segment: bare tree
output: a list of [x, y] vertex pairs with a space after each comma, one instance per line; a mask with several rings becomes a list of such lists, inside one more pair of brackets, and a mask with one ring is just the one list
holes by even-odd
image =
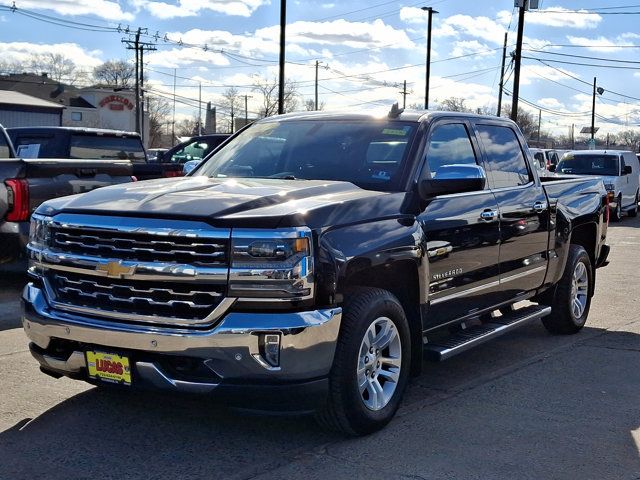
[[146, 100], [149, 118], [149, 145], [152, 147], [156, 147], [160, 146], [162, 135], [162, 127], [168, 123], [172, 108], [170, 102], [162, 97], [152, 96], [147, 96]]
[[12, 61], [0, 60], [0, 74], [15, 74], [22, 73], [30, 69], [25, 63], [17, 61]]
[[238, 90], [232, 87], [225, 90], [222, 94], [222, 100], [220, 101], [221, 113], [221, 125], [223, 129], [226, 129], [226, 132], [230, 133], [234, 130], [232, 124], [235, 118], [239, 116], [244, 109], [243, 102]]
[[48, 77], [56, 81], [73, 85], [87, 78], [85, 73], [81, 71], [72, 59], [62, 54], [49, 52], [50, 53], [33, 54], [28, 61], [28, 66], [31, 71], [46, 73]]
[[[262, 97], [262, 106], [260, 109], [260, 116], [265, 117], [275, 115], [278, 111], [278, 81], [275, 77], [271, 80], [259, 77], [256, 77], [254, 82], [253, 91], [259, 93]], [[295, 82], [285, 81], [284, 92], [284, 113], [293, 111], [298, 107], [299, 101], [298, 86]]]
[[135, 82], [135, 66], [123, 60], [109, 60], [94, 68], [93, 75], [97, 83], [104, 86], [121, 87], [132, 87]]
[[[537, 137], [538, 129], [538, 123], [534, 115], [518, 107], [516, 122], [527, 140]], [[505, 104], [502, 108], [502, 116], [509, 117], [512, 109], [511, 104]]]
[[617, 141], [619, 144], [630, 148], [634, 151], [638, 151], [640, 143], [640, 132], [632, 130], [626, 130], [618, 133], [616, 137]]
[[319, 111], [324, 110], [325, 106], [325, 102], [324, 101], [320, 101], [318, 107], [316, 108], [315, 102], [313, 99], [309, 99], [304, 102], [304, 107], [306, 111], [313, 111], [317, 110]]
[[197, 113], [192, 117], [183, 119], [177, 122], [175, 128], [176, 136], [181, 137], [189, 137], [197, 135], [198, 119]]
[[472, 111], [465, 105], [466, 99], [459, 97], [452, 97], [442, 100], [439, 104], [439, 109], [444, 111], [463, 112], [468, 112]]

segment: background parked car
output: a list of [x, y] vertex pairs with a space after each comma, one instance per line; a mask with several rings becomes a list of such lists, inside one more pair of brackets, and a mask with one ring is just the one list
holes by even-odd
[[159, 158], [163, 158], [161, 157], [169, 150], [166, 148], [150, 148], [152, 149], [147, 149], [147, 154], [148, 162], [154, 163], [159, 161]]
[[609, 150], [586, 150], [569, 152], [563, 156], [556, 168], [557, 174], [588, 175], [596, 175], [602, 177], [609, 196], [612, 220], [619, 221], [624, 211], [633, 217], [637, 216], [640, 197], [640, 162], [634, 153], [629, 151]]
[[134, 132], [87, 128], [63, 127], [22, 127], [6, 129], [16, 149], [18, 156], [22, 158], [50, 158], [74, 160], [127, 160], [131, 162], [133, 175], [139, 180], [167, 177], [182, 176], [182, 169], [172, 164], [160, 163], [149, 163], [139, 134]]
[[551, 175], [547, 168], [547, 163], [545, 153], [543, 149], [535, 148], [529, 148], [530, 151], [534, 160], [533, 164], [537, 171], [539, 176], [549, 176]]
[[212, 134], [208, 135], [196, 136], [175, 146], [162, 155], [162, 161], [180, 165], [192, 160], [201, 160], [207, 156], [232, 135], [229, 134]]

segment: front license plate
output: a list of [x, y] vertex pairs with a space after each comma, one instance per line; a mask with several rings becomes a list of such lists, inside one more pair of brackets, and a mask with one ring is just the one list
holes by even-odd
[[91, 378], [127, 385], [131, 385], [131, 378], [130, 363], [128, 357], [116, 354], [94, 351], [87, 351], [86, 353], [88, 372]]

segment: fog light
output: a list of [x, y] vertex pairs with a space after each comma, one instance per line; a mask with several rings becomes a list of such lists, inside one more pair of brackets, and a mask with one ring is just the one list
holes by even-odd
[[262, 357], [266, 363], [273, 367], [278, 367], [280, 362], [280, 334], [262, 334], [260, 341], [260, 353]]

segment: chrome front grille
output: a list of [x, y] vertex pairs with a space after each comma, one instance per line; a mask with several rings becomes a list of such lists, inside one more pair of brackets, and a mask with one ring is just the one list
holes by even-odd
[[57, 310], [107, 319], [113, 322], [149, 324], [155, 327], [210, 327], [223, 316], [236, 299], [227, 297], [229, 264], [230, 230], [214, 228], [203, 222], [68, 214], [58, 214], [50, 225], [48, 245], [43, 249], [30, 249], [31, 264], [40, 272], [50, 305]]
[[52, 248], [64, 252], [95, 256], [105, 258], [138, 261], [148, 261], [171, 262], [211, 267], [224, 266], [228, 265], [228, 243], [226, 239], [132, 232], [101, 230], [56, 226], [51, 229]]
[[56, 273], [49, 275], [48, 279], [56, 301], [62, 304], [78, 306], [94, 310], [98, 313], [105, 312], [140, 315], [141, 320], [151, 318], [178, 319], [197, 323], [204, 320], [220, 303], [224, 297], [225, 285], [214, 285], [187, 283], [178, 283], [164, 284], [160, 282], [116, 280], [105, 278], [89, 277], [68, 273]]

